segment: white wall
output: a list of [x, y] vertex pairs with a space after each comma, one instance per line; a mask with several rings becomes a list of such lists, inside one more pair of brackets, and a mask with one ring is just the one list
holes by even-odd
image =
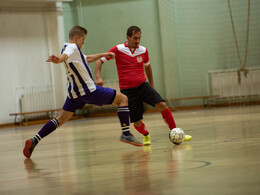
[[5, 9], [2, 8], [0, 12], [0, 67], [1, 71], [0, 82], [0, 110], [0, 124], [11, 123], [13, 122], [13, 117], [9, 116], [10, 113], [19, 112], [19, 107], [18, 100], [16, 96], [16, 87], [27, 87], [43, 85], [49, 85], [53, 84], [55, 89], [55, 96], [54, 100], [57, 108], [60, 108], [63, 104], [65, 97], [65, 75], [62, 64], [56, 65], [45, 62], [45, 61], [51, 53], [60, 54], [60, 49], [64, 41], [64, 30], [62, 17], [62, 13], [58, 11], [55, 11], [58, 4], [49, 4], [47, 9], [44, 4], [31, 6], [29, 8], [25, 2], [24, 4], [18, 6], [10, 4], [4, 5]]

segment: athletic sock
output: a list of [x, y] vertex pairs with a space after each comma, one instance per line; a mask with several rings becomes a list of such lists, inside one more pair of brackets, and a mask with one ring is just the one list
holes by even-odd
[[171, 112], [169, 108], [167, 106], [167, 109], [161, 112], [163, 118], [165, 122], [168, 126], [171, 131], [173, 128], [176, 128], [176, 125], [173, 117]]
[[142, 123], [140, 127], [136, 127], [134, 124], [134, 126], [137, 131], [143, 135], [148, 135], [149, 133], [146, 128], [144, 123]]
[[37, 145], [40, 141], [42, 139], [39, 134], [36, 134], [33, 139], [34, 139], [35, 145]]
[[128, 106], [124, 106], [122, 107], [118, 107], [117, 111], [119, 120], [120, 120], [122, 131], [122, 133], [126, 136], [128, 136], [130, 132], [129, 127], [129, 119], [130, 113], [129, 115], [129, 110]]
[[52, 120], [46, 123], [38, 133], [39, 134], [36, 134], [34, 138], [35, 140], [35, 144], [36, 144], [43, 138], [55, 130], [59, 125], [58, 121], [56, 120], [58, 119], [52, 119]]

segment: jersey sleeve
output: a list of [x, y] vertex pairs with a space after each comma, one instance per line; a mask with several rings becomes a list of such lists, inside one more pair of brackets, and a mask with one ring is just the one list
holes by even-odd
[[[112, 52], [116, 54], [117, 54], [118, 50], [117, 46], [115, 46], [111, 48], [108, 52]], [[106, 62], [110, 60], [112, 58], [103, 57], [100, 59], [104, 62]]]
[[68, 57], [72, 55], [75, 50], [76, 49], [77, 49], [75, 44], [71, 44], [67, 46], [64, 51], [63, 54], [66, 54]]
[[66, 60], [68, 63], [74, 60], [73, 59], [76, 49], [77, 50], [78, 50], [76, 44], [71, 44], [67, 46], [64, 51], [63, 54], [66, 54], [68, 57], [68, 59]]
[[144, 56], [145, 57], [144, 62], [144, 66], [146, 66], [150, 65], [149, 56], [147, 48]]

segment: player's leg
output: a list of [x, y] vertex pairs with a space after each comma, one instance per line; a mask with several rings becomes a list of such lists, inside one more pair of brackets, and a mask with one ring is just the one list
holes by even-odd
[[169, 128], [170, 130], [177, 127], [176, 126], [174, 119], [170, 110], [167, 106], [164, 100], [156, 90], [152, 88], [152, 87], [149, 83], [145, 83], [145, 84], [142, 89], [144, 95], [143, 98], [146, 103], [153, 106], [158, 110], [160, 111], [165, 122]]
[[40, 141], [42, 139], [51, 133], [57, 128], [63, 124], [72, 117], [73, 113], [68, 111], [62, 110], [58, 117], [51, 120], [44, 125], [41, 129], [33, 138], [26, 140], [24, 149], [23, 151], [25, 157], [30, 158], [31, 155], [35, 147]]
[[151, 141], [149, 132], [147, 130], [145, 125], [142, 120], [140, 120], [135, 122], [134, 121], [134, 126], [137, 131], [143, 135], [143, 144], [146, 145], [151, 145]]
[[130, 89], [125, 89], [120, 91], [128, 97], [128, 104], [130, 112], [130, 118], [132, 123], [134, 123], [134, 126], [137, 131], [143, 135], [143, 144], [145, 145], [149, 145], [151, 144], [150, 137], [149, 133], [146, 128], [145, 125], [142, 120], [143, 118], [144, 108], [143, 101], [138, 92], [140, 85], [139, 87]]
[[130, 126], [129, 117], [128, 99], [125, 95], [119, 92], [116, 92], [116, 95], [114, 100], [112, 104], [117, 104], [118, 106], [118, 117], [120, 121], [122, 129], [122, 134], [120, 138], [120, 141], [123, 142], [138, 146], [142, 146], [143, 144], [136, 139], [132, 134], [130, 131], [129, 126]]
[[[165, 122], [169, 128], [171, 130], [176, 127], [175, 121], [170, 110], [167, 106], [164, 100], [157, 91], [150, 86], [150, 84], [146, 83], [143, 87], [143, 89], [142, 89], [145, 95], [143, 98], [144, 98], [144, 101], [150, 105], [154, 106], [156, 109], [160, 111], [163, 118]], [[192, 136], [188, 135], [185, 135], [185, 137], [184, 141], [187, 141], [191, 140]]]
[[119, 118], [122, 129], [122, 133], [120, 139], [123, 142], [138, 146], [142, 146], [143, 144], [136, 139], [131, 133], [129, 127], [129, 114], [128, 101], [127, 97], [123, 94], [113, 89], [99, 86], [96, 86], [96, 90], [87, 96], [85, 98], [85, 102], [89, 104], [99, 105], [100, 106], [110, 104], [116, 104], [118, 107], [118, 118]]
[[174, 119], [170, 110], [167, 106], [165, 102], [163, 101], [160, 102], [155, 104], [155, 108], [160, 111], [163, 118], [165, 122], [169, 128], [170, 130], [177, 127], [176, 126]]
[[[160, 111], [165, 122], [168, 126], [171, 131], [172, 129], [177, 127], [176, 126], [174, 119], [170, 110], [167, 106], [165, 102], [160, 102], [156, 104], [155, 105], [156, 109]], [[192, 139], [192, 136], [188, 135], [185, 134], [185, 136], [184, 141], [188, 141]]]
[[47, 136], [55, 130], [60, 126], [62, 125], [72, 117], [75, 110], [82, 107], [85, 103], [75, 101], [75, 100], [67, 98], [62, 110], [57, 117], [51, 120], [44, 125], [41, 129], [33, 138], [26, 140], [24, 149], [23, 152], [25, 157], [30, 158], [31, 155], [35, 147], [40, 141], [42, 139]]
[[145, 126], [145, 125], [142, 120], [140, 120], [135, 122], [134, 121], [134, 126], [138, 132], [142, 134], [142, 135], [146, 135], [149, 134]]

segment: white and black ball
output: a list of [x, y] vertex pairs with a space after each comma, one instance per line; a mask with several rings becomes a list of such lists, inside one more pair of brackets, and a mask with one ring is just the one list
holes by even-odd
[[169, 134], [169, 138], [171, 142], [177, 145], [181, 144], [184, 140], [185, 136], [184, 131], [180, 128], [175, 128], [171, 130], [170, 130]]

